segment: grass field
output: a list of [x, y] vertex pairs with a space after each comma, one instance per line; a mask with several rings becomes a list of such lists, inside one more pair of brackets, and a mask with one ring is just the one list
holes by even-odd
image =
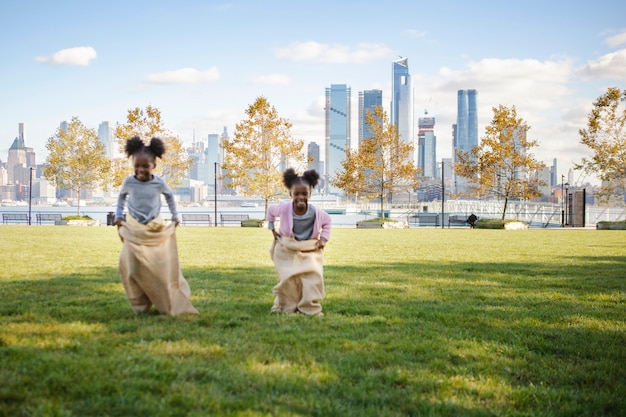
[[116, 271], [121, 244], [114, 228], [1, 226], [0, 237], [0, 416], [539, 416], [626, 416], [626, 233], [619, 231], [562, 230], [531, 230], [519, 231], [452, 229], [371, 230], [335, 229], [325, 253], [326, 294], [323, 318], [269, 313], [276, 276], [268, 254], [272, 234], [263, 229], [182, 227], [177, 232], [183, 271], [192, 288], [192, 302], [201, 315], [172, 318], [155, 314], [133, 316]]

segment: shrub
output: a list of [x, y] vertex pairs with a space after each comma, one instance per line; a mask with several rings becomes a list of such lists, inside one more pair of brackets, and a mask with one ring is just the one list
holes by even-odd
[[61, 219], [66, 220], [92, 220], [94, 219], [87, 215], [82, 216], [76, 215], [69, 215], [71, 216], [66, 216]]

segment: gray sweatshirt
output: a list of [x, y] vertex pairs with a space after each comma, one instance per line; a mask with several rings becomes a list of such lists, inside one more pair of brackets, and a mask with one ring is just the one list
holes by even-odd
[[118, 199], [116, 215], [116, 219], [123, 217], [124, 206], [126, 201], [128, 208], [128, 213], [136, 220], [140, 223], [144, 224], [148, 223], [159, 215], [161, 208], [161, 194], [164, 195], [172, 216], [172, 221], [178, 221], [178, 217], [176, 205], [172, 191], [161, 177], [154, 174], [152, 180], [144, 182], [137, 180], [133, 175], [128, 177], [123, 181]]

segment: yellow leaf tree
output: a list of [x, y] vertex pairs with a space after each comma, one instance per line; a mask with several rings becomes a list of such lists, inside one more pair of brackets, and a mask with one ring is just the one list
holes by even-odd
[[249, 196], [254, 195], [264, 199], [266, 213], [269, 200], [284, 193], [284, 187], [282, 183], [282, 171], [288, 167], [292, 167], [297, 170], [302, 168], [307, 160], [302, 151], [304, 144], [303, 140], [294, 139], [291, 134], [291, 123], [286, 119], [279, 117], [275, 108], [270, 104], [266, 98], [261, 96], [246, 110], [247, 118], [236, 124], [234, 138], [223, 142], [224, 156], [222, 171], [231, 180], [227, 186]]
[[540, 195], [539, 187], [546, 184], [539, 179], [536, 172], [545, 168], [544, 164], [536, 160], [530, 150], [538, 145], [538, 141], [529, 139], [527, 134], [530, 127], [522, 118], [517, 117], [517, 112], [515, 106], [508, 108], [501, 105], [493, 108], [494, 115], [490, 125], [486, 126], [485, 136], [481, 138], [480, 144], [467, 152], [457, 151], [454, 167], [456, 175], [469, 179], [469, 194], [474, 197], [485, 198], [495, 197], [504, 200], [502, 220], [505, 216], [509, 200], [518, 198], [529, 199]]
[[[163, 160], [158, 162], [155, 172], [166, 180], [169, 186], [173, 188], [181, 184], [183, 179], [187, 178], [193, 160], [188, 156], [180, 139], [176, 134], [164, 127], [159, 109], [150, 105], [143, 109], [138, 107], [128, 110], [126, 123], [122, 124], [118, 123], [115, 130], [115, 134], [120, 153], [124, 153], [126, 140], [134, 136], [140, 136], [147, 144], [152, 137], [158, 137], [164, 141], [166, 148]], [[117, 158], [112, 161], [113, 181], [113, 186], [119, 186], [125, 177], [133, 173], [133, 169], [126, 158]]]
[[580, 142], [588, 147], [594, 154], [590, 157], [582, 158], [582, 162], [576, 165], [576, 169], [581, 169], [588, 173], [596, 173], [602, 182], [601, 190], [597, 195], [602, 200], [608, 201], [611, 197], [623, 194], [626, 190], [626, 105], [626, 90], [621, 91], [617, 88], [608, 88], [607, 92], [601, 96], [594, 102], [592, 111], [589, 115], [586, 129], [579, 130]]
[[332, 180], [334, 186], [345, 191], [347, 195], [365, 195], [369, 198], [380, 198], [381, 212], [381, 217], [384, 217], [384, 203], [393, 193], [414, 189], [418, 184], [417, 177], [418, 171], [412, 159], [414, 148], [412, 144], [401, 140], [395, 126], [389, 123], [387, 113], [378, 105], [374, 112], [368, 112], [366, 116], [367, 131], [371, 133], [370, 137], [362, 139], [357, 151], [346, 150], [346, 157], [342, 162], [342, 167]]
[[95, 130], [87, 128], [77, 117], [73, 117], [65, 130], [59, 127], [53, 136], [49, 138], [46, 144], [46, 148], [49, 152], [43, 174], [47, 178], [60, 187], [74, 191], [77, 196], [77, 215], [80, 215], [81, 192], [104, 184], [109, 175], [110, 162], [106, 155], [104, 144], [100, 141]]

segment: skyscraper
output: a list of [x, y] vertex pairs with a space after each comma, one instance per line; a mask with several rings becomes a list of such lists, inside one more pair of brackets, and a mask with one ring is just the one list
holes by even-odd
[[418, 119], [418, 125], [419, 129], [418, 134], [418, 163], [417, 165], [421, 172], [420, 176], [435, 179], [439, 177], [438, 173], [436, 157], [436, 137], [434, 133], [435, 119], [434, 117], [427, 117], [429, 112], [425, 111], [424, 117]]
[[392, 94], [390, 118], [391, 124], [395, 125], [401, 140], [409, 143], [414, 144], [413, 129], [412, 85], [408, 65], [408, 58], [401, 58], [392, 62]]
[[320, 151], [320, 146], [315, 142], [310, 142], [307, 147], [307, 154], [309, 161], [308, 165], [308, 169], [314, 169], [322, 177], [322, 181], [318, 185], [317, 190], [322, 189], [324, 186], [323, 176], [323, 172], [321, 168]]
[[326, 185], [325, 189], [327, 193], [336, 194], [342, 194], [342, 191], [330, 185], [335, 175], [341, 168], [341, 163], [346, 155], [346, 149], [349, 149], [351, 145], [350, 126], [351, 114], [351, 88], [343, 84], [332, 84], [330, 88], [326, 88], [325, 111], [325, 164], [324, 181]]
[[367, 113], [375, 114], [375, 110], [377, 106], [382, 107], [382, 90], [373, 89], [375, 90], [367, 90], [359, 92], [358, 113], [359, 120], [358, 123], [358, 143], [360, 144], [363, 139], [371, 137], [372, 133], [368, 131], [368, 127], [366, 123], [366, 117]]
[[19, 123], [18, 128], [18, 135], [14, 140], [8, 152], [7, 164], [6, 164], [8, 184], [28, 184], [30, 177], [30, 168], [36, 169], [35, 153], [33, 149], [25, 146], [25, 128], [24, 123]]
[[114, 133], [109, 121], [104, 121], [100, 123], [98, 130], [98, 137], [105, 147], [106, 155], [108, 158], [121, 157], [118, 147], [116, 146]]
[[[458, 90], [457, 99], [457, 122], [453, 127], [453, 161], [457, 162], [456, 151], [469, 152], [474, 147], [478, 145], [477, 108], [476, 101], [477, 91], [473, 89], [468, 90]], [[465, 189], [466, 180], [455, 175], [455, 192], [459, 192]]]

